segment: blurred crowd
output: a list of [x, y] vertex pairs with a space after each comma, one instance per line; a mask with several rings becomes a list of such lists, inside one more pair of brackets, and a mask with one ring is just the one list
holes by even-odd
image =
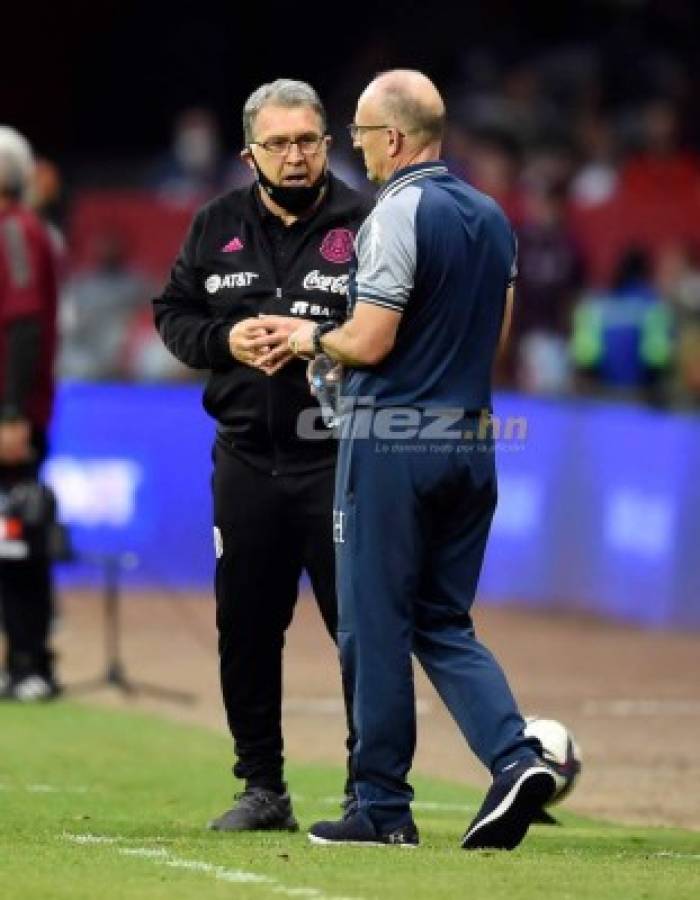
[[[497, 375], [500, 386], [549, 395], [595, 394], [677, 408], [700, 408], [700, 158], [685, 110], [692, 85], [683, 68], [671, 59], [646, 60], [644, 89], [604, 91], [605, 76], [594, 53], [577, 49], [509, 67], [477, 52], [465, 60], [463, 80], [448, 93], [450, 121], [444, 156], [452, 169], [501, 203], [516, 229], [519, 247], [517, 298], [511, 345]], [[175, 121], [171, 149], [142, 169], [147, 174], [129, 188], [73, 188], [63, 224], [65, 239], [55, 233], [66, 263], [61, 306], [60, 376], [65, 379], [132, 380], [184, 379], [194, 377], [166, 354], [152, 327], [149, 301], [164, 277], [192, 210], [207, 198], [248, 180], [233, 147], [224, 146], [220, 123], [209, 109], [188, 109]], [[46, 160], [38, 168], [35, 203], [51, 221], [60, 207], [60, 175]], [[370, 190], [341, 137], [332, 163], [338, 174], [363, 189]]]
[[450, 166], [501, 204], [515, 226], [519, 243], [519, 271], [513, 339], [500, 375], [501, 382], [525, 391], [548, 394], [595, 393], [677, 407], [700, 405], [700, 160], [685, 112], [692, 90], [692, 80], [677, 59], [647, 51], [628, 80], [605, 70], [599, 53], [577, 47], [504, 69], [492, 58], [476, 53], [466, 59], [469, 89], [456, 92], [446, 154]]

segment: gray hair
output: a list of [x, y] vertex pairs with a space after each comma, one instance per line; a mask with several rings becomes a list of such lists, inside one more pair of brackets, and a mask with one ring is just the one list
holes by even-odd
[[34, 160], [31, 147], [26, 138], [11, 126], [0, 125], [0, 192], [21, 196], [27, 193], [34, 169]]
[[254, 139], [253, 132], [256, 116], [265, 105], [274, 105], [286, 108], [305, 107], [311, 108], [320, 117], [323, 134], [326, 130], [326, 113], [318, 94], [307, 82], [282, 78], [261, 86], [252, 93], [244, 105], [242, 118], [245, 144], [249, 145]]

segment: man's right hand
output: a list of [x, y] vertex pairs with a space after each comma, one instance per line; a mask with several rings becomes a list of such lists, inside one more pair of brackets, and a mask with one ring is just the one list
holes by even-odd
[[33, 453], [31, 443], [31, 424], [25, 420], [14, 420], [0, 423], [0, 463], [7, 465], [18, 465], [26, 463], [32, 459]]
[[230, 351], [233, 357], [240, 362], [251, 367], [256, 367], [256, 360], [261, 356], [261, 349], [259, 344], [254, 344], [255, 340], [265, 335], [266, 331], [258, 317], [251, 317], [241, 321], [232, 327], [229, 333], [228, 340]]

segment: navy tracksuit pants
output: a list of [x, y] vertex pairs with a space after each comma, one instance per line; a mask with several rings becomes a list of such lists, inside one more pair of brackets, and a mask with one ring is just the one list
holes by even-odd
[[514, 761], [535, 754], [537, 745], [523, 736], [523, 721], [503, 673], [493, 656], [476, 638], [470, 614], [496, 501], [495, 461], [492, 443], [413, 440], [395, 441], [345, 435], [341, 442], [337, 469], [334, 520], [339, 601], [339, 648], [345, 677], [354, 685], [354, 713], [357, 742], [352, 762], [359, 805], [382, 830], [406, 821], [413, 792], [406, 779], [415, 749], [415, 708], [411, 656], [414, 652], [477, 757], [494, 773]]

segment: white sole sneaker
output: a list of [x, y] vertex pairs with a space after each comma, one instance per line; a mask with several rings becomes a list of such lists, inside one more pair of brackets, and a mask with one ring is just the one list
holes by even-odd
[[544, 765], [534, 765], [523, 772], [500, 802], [486, 815], [473, 823], [463, 838], [462, 845], [463, 849], [478, 849], [487, 848], [512, 850], [522, 841], [530, 825], [545, 803], [550, 799], [556, 788], [556, 781], [553, 773]]

